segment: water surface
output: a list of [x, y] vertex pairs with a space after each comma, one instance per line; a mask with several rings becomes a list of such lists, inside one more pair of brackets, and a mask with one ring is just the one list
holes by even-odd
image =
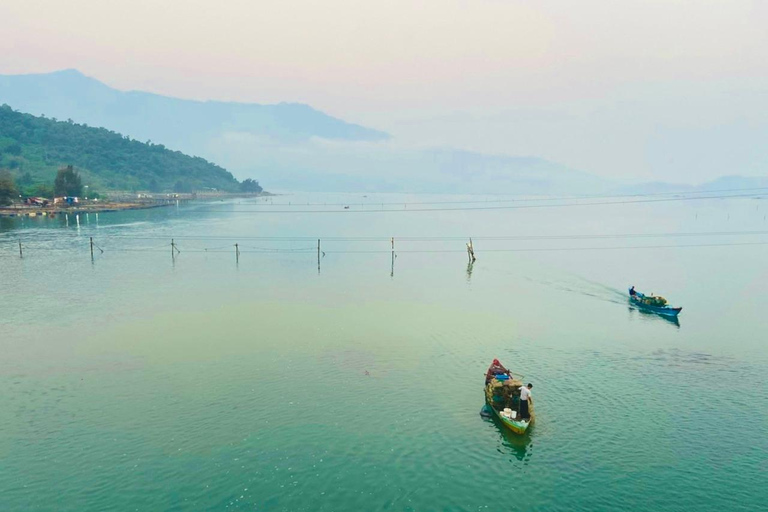
[[[570, 510], [758, 510], [765, 504], [768, 404], [765, 312], [768, 245], [763, 201], [749, 199], [542, 209], [366, 213], [380, 203], [476, 199], [414, 196], [314, 194], [273, 198], [295, 210], [344, 209], [338, 206], [296, 208], [298, 203], [350, 204], [350, 210], [334, 213], [272, 213], [256, 199], [79, 218], [4, 220], [0, 232], [0, 507], [4, 510]], [[538, 422], [527, 437], [515, 436], [479, 416], [484, 371], [495, 356], [533, 383]], [[624, 293], [633, 283], [641, 291], [661, 293], [684, 309], [678, 324], [629, 308]], [[758, 234], [639, 238], [627, 234], [737, 232]], [[469, 267], [463, 244], [474, 236], [478, 262]], [[546, 240], [489, 240], [493, 237], [570, 236]], [[88, 241], [92, 235], [98, 248], [91, 262]], [[171, 237], [182, 252], [171, 258]], [[317, 237], [323, 254], [318, 272]], [[598, 234], [615, 238], [578, 238]]]

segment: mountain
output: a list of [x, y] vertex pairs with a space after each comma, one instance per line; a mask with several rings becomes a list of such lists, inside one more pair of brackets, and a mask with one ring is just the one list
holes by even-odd
[[711, 191], [722, 191], [745, 192], [750, 190], [763, 189], [768, 193], [768, 177], [731, 175], [720, 177], [710, 181], [696, 185], [679, 183], [653, 182], [641, 183], [629, 186], [625, 186], [617, 189], [616, 193], [645, 194], [688, 193], [703, 193]]
[[293, 190], [335, 192], [373, 192], [502, 194], [558, 194], [601, 193], [609, 191], [614, 185], [611, 181], [596, 177], [541, 158], [484, 154], [447, 148], [404, 148], [392, 143], [326, 143], [319, 141], [298, 145], [273, 147], [261, 146], [245, 137], [233, 136], [212, 144], [209, 155], [217, 161], [226, 161], [228, 168], [236, 169], [248, 167], [274, 190]]
[[10, 168], [15, 174], [18, 182], [28, 185], [35, 183], [52, 183], [58, 169], [64, 165], [74, 165], [81, 174], [84, 182], [93, 190], [115, 189], [119, 190], [186, 191], [209, 189], [237, 191], [240, 184], [228, 171], [199, 157], [192, 157], [166, 148], [162, 145], [142, 143], [103, 128], [95, 128], [69, 121], [63, 122], [14, 111], [6, 104], [0, 107], [0, 168]]
[[75, 70], [66, 70], [45, 74], [13, 75], [0, 75], [0, 104], [6, 103], [23, 112], [61, 119], [69, 119], [92, 126], [104, 127], [141, 140], [149, 140], [202, 157], [208, 140], [229, 132], [243, 132], [275, 141], [296, 143], [313, 137], [354, 141], [379, 141], [390, 137], [385, 133], [342, 121], [303, 104], [287, 103], [268, 105], [213, 101], [193, 101], [134, 91], [124, 92], [112, 88]]
[[220, 163], [239, 178], [257, 177], [271, 189], [318, 191], [389, 191], [396, 192], [554, 194], [563, 193], [592, 193], [604, 191], [613, 184], [563, 165], [538, 158], [489, 155], [446, 148], [410, 148], [382, 132], [342, 121], [304, 105], [292, 103], [269, 105], [184, 100], [142, 92], [122, 92], [74, 70], [45, 74], [0, 76], [0, 102], [25, 112], [108, 128], [140, 140], [148, 140]]

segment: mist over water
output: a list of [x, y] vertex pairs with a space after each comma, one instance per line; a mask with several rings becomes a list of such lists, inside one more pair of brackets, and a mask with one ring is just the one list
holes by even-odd
[[[0, 219], [0, 258], [0, 510], [426, 510], [759, 510], [764, 502], [768, 424], [767, 355], [764, 315], [768, 229], [765, 200], [744, 199], [532, 209], [413, 211], [420, 202], [473, 201], [477, 196], [282, 195], [269, 200], [239, 200], [81, 217], [79, 228], [73, 219]], [[518, 437], [481, 418], [483, 374], [494, 356], [532, 383], [538, 421], [527, 436]], [[625, 293], [630, 284], [684, 307], [678, 324], [630, 308]], [[464, 245], [472, 236], [478, 260], [469, 266]], [[339, 213], [267, 213], [271, 210], [332, 211]], [[389, 202], [398, 212], [369, 212]], [[90, 261], [89, 236], [101, 248]], [[171, 238], [181, 251], [171, 257]]]

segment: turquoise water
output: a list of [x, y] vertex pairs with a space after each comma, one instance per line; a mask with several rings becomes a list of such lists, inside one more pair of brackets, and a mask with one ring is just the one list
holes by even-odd
[[[442, 197], [292, 195], [272, 199], [291, 207], [258, 206], [264, 202], [240, 200], [79, 218], [2, 220], [0, 232], [0, 510], [618, 510], [758, 510], [765, 506], [768, 469], [768, 354], [765, 318], [768, 235], [657, 237], [625, 237], [632, 234], [768, 231], [765, 201], [751, 199], [589, 207], [465, 211], [362, 213], [377, 203], [460, 200]], [[494, 356], [533, 383], [538, 423], [521, 438], [480, 417], [483, 374]], [[628, 308], [624, 290], [633, 283], [641, 291], [661, 293], [684, 309], [678, 324]], [[260, 212], [293, 208], [305, 203], [351, 203], [350, 211], [331, 214]], [[469, 268], [463, 243], [473, 235], [478, 261]], [[563, 235], [569, 239], [489, 240], [493, 237]], [[90, 235], [104, 251], [91, 260], [88, 245]], [[181, 252], [172, 260], [169, 239], [174, 238]], [[317, 271], [317, 237], [325, 254]], [[622, 235], [614, 238], [576, 238], [596, 234]], [[398, 253], [392, 264], [390, 236]], [[233, 243], [243, 250], [237, 262]]]

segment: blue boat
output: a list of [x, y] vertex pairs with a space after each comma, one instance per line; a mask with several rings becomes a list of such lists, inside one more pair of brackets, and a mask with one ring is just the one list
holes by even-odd
[[653, 295], [647, 296], [640, 292], [635, 291], [633, 287], [629, 289], [629, 297], [630, 303], [639, 309], [642, 310], [658, 314], [663, 316], [676, 318], [682, 310], [682, 307], [672, 307], [668, 305], [666, 299], [662, 297]]

